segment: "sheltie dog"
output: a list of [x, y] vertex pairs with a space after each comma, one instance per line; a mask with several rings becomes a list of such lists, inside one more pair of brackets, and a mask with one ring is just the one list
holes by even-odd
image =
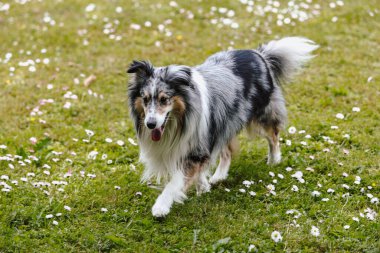
[[[128, 88], [128, 96], [130, 112], [136, 130], [140, 148], [140, 161], [146, 166], [141, 181], [146, 181], [154, 177], [159, 181], [164, 178], [165, 186], [152, 208], [153, 217], [162, 217], [168, 214], [174, 202], [182, 203], [186, 197], [185, 192], [192, 184], [196, 185], [197, 194], [210, 191], [210, 185], [226, 179], [231, 162], [231, 156], [237, 144], [237, 136], [244, 127], [249, 134], [258, 133], [266, 138], [269, 144], [268, 164], [278, 164], [281, 159], [279, 140], [279, 132], [284, 126], [287, 116], [285, 102], [280, 85], [290, 80], [312, 56], [311, 52], [319, 47], [313, 41], [298, 37], [287, 37], [261, 46], [255, 50], [234, 50], [219, 52], [209, 57], [203, 64], [193, 67], [181, 65], [171, 65], [163, 67], [155, 67], [148, 61], [134, 61], [129, 65], [128, 73], [133, 73]], [[208, 177], [210, 169], [217, 161], [219, 156], [219, 164], [212, 176]]]

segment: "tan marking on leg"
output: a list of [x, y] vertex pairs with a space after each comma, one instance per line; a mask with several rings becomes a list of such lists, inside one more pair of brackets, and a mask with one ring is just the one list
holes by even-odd
[[189, 166], [186, 170], [185, 177], [186, 175], [184, 191], [187, 191], [197, 179], [199, 175], [202, 168], [199, 163], [192, 163], [190, 168]]
[[264, 129], [266, 134], [265, 136], [268, 141], [269, 147], [268, 164], [276, 164], [280, 162], [281, 160], [281, 154], [279, 140], [279, 130], [278, 128], [273, 126], [274, 127], [268, 127]]
[[186, 176], [185, 183], [184, 191], [188, 190], [192, 185], [192, 184], [196, 182], [198, 183], [204, 169], [207, 165], [209, 161], [208, 159], [207, 159], [203, 161], [199, 161], [193, 162], [194, 161], [189, 161], [186, 168], [185, 169], [185, 178]]
[[252, 120], [247, 126], [247, 131], [249, 136], [252, 138], [257, 135], [265, 137], [267, 139], [269, 147], [268, 162], [266, 163], [271, 164], [276, 164], [280, 162], [281, 160], [281, 154], [279, 140], [279, 134], [280, 126], [274, 125], [265, 125], [255, 120]]
[[233, 137], [230, 141], [222, 150], [220, 154], [220, 159], [219, 164], [213, 175], [210, 179], [209, 181], [212, 185], [227, 178], [229, 169], [231, 162], [232, 154], [236, 153], [239, 147], [237, 137]]
[[240, 147], [239, 142], [237, 136], [233, 137], [235, 138], [232, 138], [228, 144], [228, 148], [231, 154], [234, 155], [238, 154], [239, 152]]

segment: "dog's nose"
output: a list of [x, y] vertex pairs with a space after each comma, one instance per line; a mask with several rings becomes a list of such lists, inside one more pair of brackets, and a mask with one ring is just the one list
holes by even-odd
[[153, 118], [149, 118], [147, 122], [147, 126], [149, 129], [153, 129], [155, 128], [157, 123], [155, 119]]

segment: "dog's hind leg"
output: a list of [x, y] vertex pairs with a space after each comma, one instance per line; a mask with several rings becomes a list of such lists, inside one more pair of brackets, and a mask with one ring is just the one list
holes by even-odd
[[216, 170], [212, 176], [209, 181], [212, 184], [214, 184], [227, 178], [230, 165], [231, 161], [231, 153], [227, 146], [225, 146], [222, 151], [221, 151], [219, 164]]
[[198, 196], [202, 194], [203, 193], [209, 192], [211, 187], [210, 184], [207, 179], [207, 172], [205, 171], [203, 171], [198, 175], [198, 179], [196, 187], [197, 194]]
[[280, 163], [281, 159], [281, 153], [279, 141], [279, 131], [278, 127], [274, 126], [272, 127], [267, 127], [263, 130], [265, 130], [265, 138], [267, 139], [269, 146], [269, 151], [267, 163], [270, 164], [276, 164]]
[[186, 169], [185, 168], [186, 174], [186, 179], [185, 188], [186, 190], [191, 187], [192, 183], [196, 183], [196, 188], [197, 194], [198, 196], [202, 194], [202, 193], [209, 192], [211, 187], [207, 179], [207, 174], [209, 173], [205, 170], [208, 165], [209, 159], [207, 158], [202, 158], [200, 159], [196, 159], [190, 160], [188, 161]]
[[235, 137], [223, 148], [220, 155], [220, 159], [219, 164], [216, 170], [213, 175], [210, 179], [209, 181], [212, 185], [227, 178], [229, 169], [231, 162], [232, 152], [233, 154], [235, 147], [236, 149], [238, 145], [236, 137]]

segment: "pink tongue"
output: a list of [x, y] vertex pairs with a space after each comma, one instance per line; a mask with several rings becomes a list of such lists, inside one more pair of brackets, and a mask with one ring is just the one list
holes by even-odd
[[157, 141], [156, 142], [160, 140], [161, 138], [162, 133], [161, 128], [156, 128], [158, 129], [153, 129], [152, 132], [152, 136], [151, 136], [153, 141]]

